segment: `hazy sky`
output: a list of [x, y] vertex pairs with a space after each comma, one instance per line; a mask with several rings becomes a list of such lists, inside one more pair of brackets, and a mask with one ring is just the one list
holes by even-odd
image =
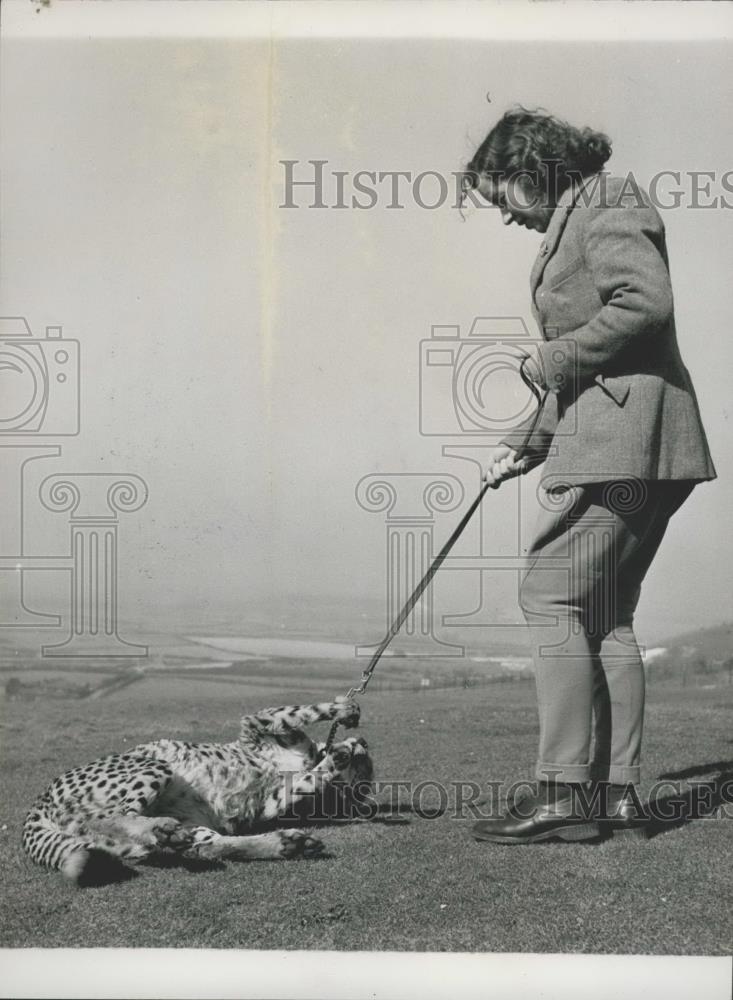
[[[527, 277], [541, 237], [502, 225], [496, 211], [476, 212], [464, 222], [450, 204], [429, 212], [406, 197], [404, 209], [390, 210], [386, 196], [372, 209], [284, 209], [283, 160], [328, 160], [326, 171], [436, 171], [447, 176], [463, 166], [498, 115], [514, 101], [547, 109], [612, 136], [614, 173], [631, 170], [643, 185], [661, 170], [725, 172], [733, 165], [729, 117], [733, 91], [729, 43], [398, 40], [5, 39], [2, 70], [3, 178], [2, 315], [26, 315], [37, 337], [51, 324], [82, 343], [82, 434], [63, 443], [63, 457], [36, 462], [27, 477], [27, 550], [63, 552], [69, 532], [63, 516], [40, 512], [33, 501], [39, 480], [53, 471], [134, 471], [150, 485], [147, 507], [121, 519], [120, 606], [125, 617], [144, 619], [147, 610], [194, 606], [235, 609], [269, 594], [379, 600], [385, 587], [384, 515], [364, 512], [354, 499], [355, 484], [367, 473], [449, 473], [462, 478], [468, 494], [478, 485], [466, 463], [440, 455], [442, 440], [419, 435], [419, 343], [435, 324], [459, 324], [465, 332], [476, 315], [523, 317], [533, 332]], [[674, 521], [647, 583], [638, 617], [649, 637], [729, 618], [733, 550], [730, 429], [732, 348], [730, 277], [733, 264], [733, 209], [692, 210], [688, 204], [665, 213], [682, 353], [695, 383], [720, 480], [699, 488]], [[517, 485], [510, 484], [486, 500], [484, 550], [505, 555], [517, 547]], [[438, 590], [444, 611], [469, 610], [474, 575], [445, 573]], [[504, 576], [495, 583], [500, 614], [517, 617], [512, 587]], [[438, 515], [435, 536], [442, 542], [458, 519], [456, 513]], [[35, 580], [30, 593], [47, 594], [59, 581]], [[525, 528], [535, 516], [532, 500], [522, 503]]]

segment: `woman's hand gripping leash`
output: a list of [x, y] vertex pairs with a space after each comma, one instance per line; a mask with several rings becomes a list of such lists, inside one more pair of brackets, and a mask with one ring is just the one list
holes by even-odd
[[[489, 488], [497, 489], [504, 480], [522, 474], [531, 467], [530, 458], [517, 459], [517, 451], [506, 445], [499, 445], [493, 450], [480, 492], [467, 511], [458, 526], [437, 555], [428, 570], [381, 642], [375, 650], [367, 667], [362, 673], [360, 685], [349, 689], [345, 699], [351, 701], [357, 696], [364, 693], [379, 660], [393, 638], [397, 634], [479, 506]], [[519, 372], [524, 382], [538, 402], [537, 409], [519, 451], [524, 450], [534, 434], [546, 402], [548, 391], [541, 392], [536, 383], [541, 377], [539, 366], [533, 358], [525, 356], [520, 365]], [[332, 725], [321, 756], [330, 752], [340, 723], [337, 719]]]

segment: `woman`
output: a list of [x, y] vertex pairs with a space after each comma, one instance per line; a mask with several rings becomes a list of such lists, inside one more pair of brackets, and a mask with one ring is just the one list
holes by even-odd
[[[607, 137], [589, 129], [577, 129], [549, 115], [518, 109], [505, 114], [478, 149], [468, 167], [466, 196], [474, 189], [501, 209], [503, 220], [546, 234], [530, 277], [534, 313], [543, 338], [524, 363], [525, 372], [547, 395], [536, 427], [520, 427], [491, 453], [485, 479], [495, 485], [544, 461], [542, 507], [519, 597], [532, 637], [540, 722], [537, 793], [511, 806], [505, 816], [476, 823], [476, 839], [507, 843], [590, 839], [606, 829], [640, 831], [640, 804], [634, 788], [639, 780], [644, 697], [644, 672], [632, 625], [641, 585], [671, 517], [698, 482], [716, 478], [692, 386], [678, 350], [663, 222], [647, 196], [630, 178], [612, 178], [602, 169], [612, 150]], [[591, 729], [595, 715], [595, 741], [591, 752]]]

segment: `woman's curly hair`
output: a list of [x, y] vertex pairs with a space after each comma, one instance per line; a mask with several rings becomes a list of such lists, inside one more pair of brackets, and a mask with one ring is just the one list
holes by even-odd
[[577, 128], [549, 114], [537, 110], [531, 111], [519, 106], [506, 112], [488, 134], [476, 151], [465, 171], [463, 181], [464, 193], [477, 186], [480, 175], [489, 175], [496, 182], [521, 174], [528, 177], [537, 189], [555, 199], [575, 181], [601, 170], [611, 154], [611, 141], [606, 135], [586, 127]]

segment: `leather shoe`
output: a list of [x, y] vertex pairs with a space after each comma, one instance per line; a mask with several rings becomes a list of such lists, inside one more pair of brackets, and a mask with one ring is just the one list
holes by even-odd
[[472, 834], [475, 840], [504, 844], [529, 844], [554, 840], [577, 842], [601, 838], [599, 824], [583, 810], [578, 799], [578, 789], [570, 785], [556, 785], [540, 783], [537, 793], [529, 795], [515, 802], [503, 817], [479, 821], [472, 827]]
[[595, 817], [603, 834], [612, 835], [626, 834], [639, 837], [646, 837], [649, 816], [633, 784], [620, 785], [603, 782], [598, 782], [591, 786], [591, 797], [597, 796], [595, 813]]

